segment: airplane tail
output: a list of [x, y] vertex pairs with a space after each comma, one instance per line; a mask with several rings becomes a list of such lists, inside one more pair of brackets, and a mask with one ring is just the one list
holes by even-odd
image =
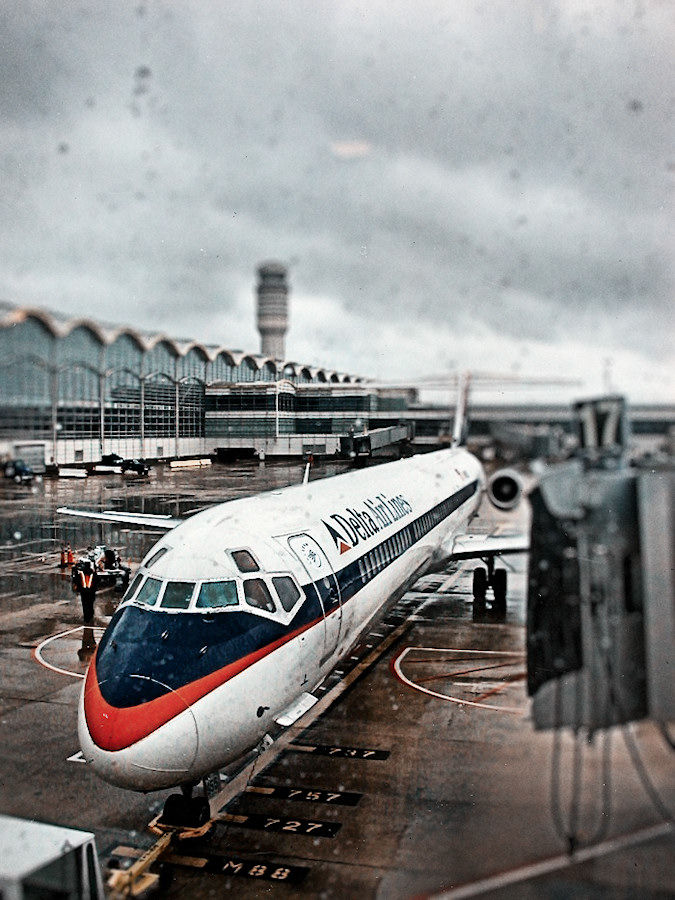
[[451, 447], [462, 446], [466, 441], [468, 430], [468, 400], [471, 378], [471, 372], [463, 372], [458, 379], [458, 392], [453, 430], [451, 442]]

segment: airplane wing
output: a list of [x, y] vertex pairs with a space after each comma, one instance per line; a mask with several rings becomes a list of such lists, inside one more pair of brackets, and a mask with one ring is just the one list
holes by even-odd
[[64, 515], [122, 524], [132, 524], [155, 528], [166, 531], [170, 530], [183, 521], [182, 519], [174, 518], [169, 515], [133, 513], [112, 510], [99, 512], [73, 509], [68, 507], [58, 507], [57, 512]]
[[469, 559], [474, 558], [485, 559], [486, 557], [529, 552], [529, 539], [527, 535], [521, 534], [489, 534], [469, 533], [457, 536], [454, 541], [451, 555], [453, 559]]

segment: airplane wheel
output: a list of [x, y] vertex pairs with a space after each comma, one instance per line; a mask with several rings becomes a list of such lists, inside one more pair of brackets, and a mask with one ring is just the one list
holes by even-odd
[[166, 825], [181, 826], [189, 828], [199, 828], [207, 823], [211, 817], [210, 805], [208, 800], [203, 797], [187, 798], [180, 794], [172, 794], [166, 800], [160, 822]]
[[496, 569], [493, 574], [493, 580], [492, 584], [494, 596], [495, 605], [501, 608], [506, 608], [507, 584], [507, 573], [505, 569]]
[[171, 825], [186, 825], [187, 811], [191, 801], [184, 798], [182, 794], [172, 794], [166, 799], [162, 815], [160, 820], [162, 824]]
[[476, 622], [484, 622], [488, 620], [488, 611], [485, 602], [474, 599], [472, 610], [472, 619]]
[[193, 821], [193, 827], [200, 827], [206, 824], [211, 818], [211, 814], [210, 805], [208, 799], [204, 797], [198, 797], [192, 799], [190, 802]]
[[478, 603], [484, 603], [487, 590], [487, 572], [485, 568], [481, 567], [477, 567], [473, 573], [473, 593], [474, 601]]

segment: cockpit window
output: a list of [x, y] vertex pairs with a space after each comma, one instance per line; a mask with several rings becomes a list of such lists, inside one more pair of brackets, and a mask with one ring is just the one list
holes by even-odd
[[292, 578], [288, 576], [272, 577], [272, 582], [278, 594], [283, 609], [289, 613], [301, 595], [298, 587]]
[[162, 584], [160, 580], [153, 578], [148, 578], [145, 582], [137, 595], [136, 600], [147, 605], [152, 606], [156, 603]]
[[134, 595], [138, 589], [143, 579], [143, 575], [141, 573], [137, 573], [128, 588], [123, 598], [123, 602], [131, 599]]
[[248, 579], [244, 581], [244, 593], [246, 601], [250, 606], [262, 609], [268, 612], [275, 612], [276, 607], [267, 586], [263, 580], [257, 579]]
[[196, 603], [197, 608], [215, 608], [236, 605], [238, 601], [236, 585], [235, 581], [221, 581], [217, 582], [205, 582], [201, 586]]
[[231, 551], [231, 556], [238, 568], [240, 572], [245, 573], [260, 572], [260, 566], [252, 554], [247, 550], [241, 549], [243, 550], [235, 550]]
[[146, 568], [149, 568], [153, 565], [163, 556], [167, 553], [170, 548], [165, 546], [158, 549], [144, 564]]
[[160, 606], [163, 608], [182, 609], [186, 609], [189, 605], [195, 586], [195, 582], [167, 582]]

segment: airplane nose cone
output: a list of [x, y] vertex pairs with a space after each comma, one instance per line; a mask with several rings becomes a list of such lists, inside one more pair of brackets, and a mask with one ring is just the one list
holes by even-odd
[[[110, 676], [100, 684], [85, 684], [81, 721], [81, 744], [90, 746], [89, 756], [94, 769], [104, 780], [121, 787], [152, 790], [174, 785], [183, 779], [189, 780], [199, 750], [199, 737], [196, 719], [191, 708], [177, 692], [145, 675]], [[129, 682], [134, 679], [145, 682], [144, 688], [156, 688], [157, 699], [129, 706], [110, 705], [103, 697], [102, 688], [109, 698], [129, 692]]]

